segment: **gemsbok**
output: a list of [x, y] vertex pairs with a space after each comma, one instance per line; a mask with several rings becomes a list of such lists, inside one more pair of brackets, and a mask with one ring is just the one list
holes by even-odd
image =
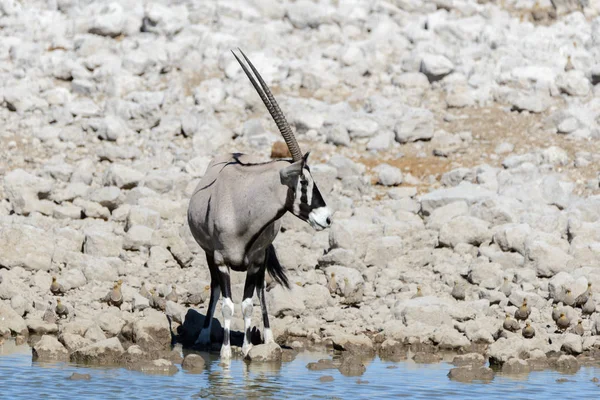
[[243, 52], [239, 50], [255, 76], [255, 80], [247, 67], [233, 51], [232, 52], [273, 118], [289, 149], [293, 159], [279, 159], [257, 163], [252, 157], [237, 153], [220, 156], [213, 159], [191, 197], [188, 212], [188, 221], [193, 236], [205, 252], [211, 277], [209, 305], [202, 329], [196, 341], [199, 346], [209, 344], [213, 316], [216, 304], [221, 294], [224, 335], [220, 354], [222, 359], [231, 358], [230, 335], [230, 325], [235, 306], [231, 298], [230, 271], [247, 271], [241, 307], [244, 323], [244, 336], [242, 350], [244, 356], [251, 350], [250, 334], [253, 303], [252, 299], [255, 289], [261, 305], [264, 325], [263, 338], [265, 343], [273, 342], [265, 300], [265, 270], [269, 273], [275, 281], [289, 288], [289, 283], [284, 269], [279, 263], [272, 243], [280, 229], [281, 217], [288, 211], [318, 230], [330, 227], [332, 214], [313, 179], [307, 161], [309, 152], [303, 155], [291, 129], [274, 97], [259, 73]]

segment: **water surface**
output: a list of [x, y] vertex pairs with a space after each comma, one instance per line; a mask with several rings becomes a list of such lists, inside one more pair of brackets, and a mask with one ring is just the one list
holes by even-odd
[[[416, 364], [412, 361], [386, 362], [376, 358], [368, 364], [366, 373], [360, 377], [345, 377], [337, 370], [311, 371], [306, 368], [306, 363], [329, 357], [322, 353], [300, 353], [292, 362], [284, 363], [279, 367], [267, 364], [250, 364], [238, 359], [233, 359], [228, 367], [221, 364], [216, 355], [203, 354], [207, 362], [205, 371], [197, 375], [181, 370], [173, 376], [150, 375], [121, 368], [94, 367], [65, 363], [32, 362], [30, 348], [26, 345], [15, 346], [14, 341], [7, 341], [0, 349], [0, 398], [16, 399], [46, 398], [50, 399], [67, 398], [106, 399], [118, 398], [139, 399], [241, 398], [299, 398], [314, 399], [351, 398], [378, 399], [399, 397], [421, 399], [428, 398], [463, 399], [467, 398], [504, 399], [547, 399], [557, 397], [564, 399], [591, 399], [600, 398], [600, 388], [591, 378], [600, 377], [600, 369], [595, 367], [584, 367], [577, 374], [567, 375], [550, 370], [531, 373], [520, 377], [511, 377], [498, 374], [491, 383], [461, 383], [448, 380], [447, 373], [453, 366], [447, 363], [429, 364]], [[91, 375], [90, 381], [72, 381], [67, 378], [74, 372]], [[335, 379], [331, 382], [320, 382], [319, 377], [329, 375]]]

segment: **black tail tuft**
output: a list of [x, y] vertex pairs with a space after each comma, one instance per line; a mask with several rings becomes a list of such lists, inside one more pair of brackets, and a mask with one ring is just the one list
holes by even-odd
[[288, 277], [287, 277], [285, 268], [279, 263], [274, 246], [270, 245], [266, 251], [266, 269], [269, 274], [275, 281], [288, 289], [290, 288]]

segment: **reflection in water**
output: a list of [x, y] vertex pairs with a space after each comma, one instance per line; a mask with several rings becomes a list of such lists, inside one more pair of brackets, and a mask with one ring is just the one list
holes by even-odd
[[[555, 396], [557, 389], [562, 393], [577, 394], [578, 398], [596, 398], [599, 390], [592, 378], [600, 375], [600, 369], [589, 367], [583, 368], [576, 374], [567, 376], [554, 371], [534, 371], [525, 376], [513, 378], [499, 373], [489, 385], [477, 384], [467, 384], [451, 381], [446, 376], [452, 366], [446, 363], [428, 364], [416, 364], [410, 361], [397, 363], [385, 362], [377, 358], [370, 361], [365, 374], [359, 377], [343, 377], [336, 368], [317, 371], [307, 369], [306, 364], [329, 356], [322, 353], [300, 353], [293, 362], [278, 364], [248, 363], [240, 359], [234, 359], [228, 364], [219, 363], [218, 354], [198, 353], [206, 360], [206, 370], [200, 374], [181, 371], [172, 376], [147, 375], [122, 368], [93, 368], [65, 363], [31, 363], [31, 349], [25, 345], [15, 346], [14, 342], [8, 341], [0, 347], [0, 376], [3, 398], [30, 400], [34, 392], [36, 398], [64, 398], [67, 393], [69, 398], [185, 399], [190, 398], [314, 398], [318, 399], [347, 398], [377, 399], [394, 397], [463, 399], [468, 398], [502, 399], [513, 398], [546, 399]], [[74, 372], [91, 374], [91, 381], [73, 381], [66, 379]], [[333, 381], [320, 381], [321, 376], [333, 376]], [[556, 379], [569, 378], [567, 382], [557, 383]]]

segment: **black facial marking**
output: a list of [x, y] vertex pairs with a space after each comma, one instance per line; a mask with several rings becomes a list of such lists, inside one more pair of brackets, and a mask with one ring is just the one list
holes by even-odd
[[313, 186], [312, 200], [311, 209], [314, 209], [327, 206], [326, 205], [326, 204], [317, 186], [318, 185], [313, 185]]
[[305, 177], [301, 177], [301, 196], [300, 201], [301, 199], [301, 204], [306, 204], [308, 203], [307, 194], [307, 189], [308, 183], [306, 179], [303, 178]]

